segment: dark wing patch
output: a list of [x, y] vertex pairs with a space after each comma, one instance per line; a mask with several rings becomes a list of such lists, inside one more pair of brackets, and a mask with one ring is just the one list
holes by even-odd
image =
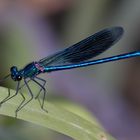
[[94, 57], [98, 55], [106, 50], [114, 44], [120, 39], [123, 34], [123, 28], [121, 27], [113, 27], [111, 28], [105, 29], [99, 32], [98, 32], [91, 36], [68, 48], [67, 48], [64, 50], [50, 56], [40, 60], [39, 62], [41, 65], [48, 66], [56, 66], [60, 65], [73, 64], [83, 62]]

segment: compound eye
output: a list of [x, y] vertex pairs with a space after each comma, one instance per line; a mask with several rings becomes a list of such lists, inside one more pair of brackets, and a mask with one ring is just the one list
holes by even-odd
[[11, 73], [13, 71], [17, 71], [17, 67], [14, 66], [10, 68]]
[[18, 75], [20, 76], [16, 76], [18, 77], [16, 78], [18, 82], [19, 81], [22, 80], [22, 76]]

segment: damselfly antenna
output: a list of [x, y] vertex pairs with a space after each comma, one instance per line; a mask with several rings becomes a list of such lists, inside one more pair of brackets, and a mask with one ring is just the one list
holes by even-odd
[[2, 83], [3, 82], [11, 76], [11, 74], [6, 75], [1, 81], [0, 79], [0, 83]]

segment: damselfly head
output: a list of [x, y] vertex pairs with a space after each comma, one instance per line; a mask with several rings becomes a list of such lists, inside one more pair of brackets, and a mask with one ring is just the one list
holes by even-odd
[[11, 67], [10, 72], [11, 70], [11, 77], [14, 81], [18, 81], [22, 80], [22, 77], [16, 66], [12, 66], [14, 67]]

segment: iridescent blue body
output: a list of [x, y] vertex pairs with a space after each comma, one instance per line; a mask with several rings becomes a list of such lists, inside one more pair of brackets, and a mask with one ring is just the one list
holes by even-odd
[[133, 52], [119, 55], [114, 56], [101, 59], [89, 61], [87, 62], [75, 64], [68, 65], [56, 66], [51, 66], [45, 67], [44, 72], [48, 72], [52, 71], [63, 70], [76, 68], [89, 66], [91, 65], [95, 65], [108, 62], [115, 61], [123, 59], [125, 59], [133, 57], [140, 56], [140, 51], [135, 51], [137, 52]]
[[[42, 109], [46, 111], [43, 107], [44, 105], [44, 101], [46, 93], [46, 91], [45, 87], [46, 81], [43, 79], [37, 76], [41, 73], [47, 73], [60, 70], [64, 70], [82, 67], [104, 63], [118, 60], [125, 59], [133, 57], [140, 56], [140, 51], [132, 52], [128, 53], [100, 59], [94, 60], [88, 60], [90, 59], [94, 57], [95, 57], [109, 48], [117, 42], [119, 41], [123, 34], [123, 28], [121, 27], [114, 27], [106, 29], [105, 29], [99, 32], [98, 32], [74, 45], [63, 50], [48, 57], [41, 59], [40, 61], [32, 62], [27, 65], [22, 69], [20, 70], [15, 66], [11, 67], [10, 74], [3, 79], [5, 79], [11, 75], [11, 78], [15, 81], [17, 81], [17, 85], [16, 92], [13, 96], [10, 96], [10, 91], [7, 97], [2, 101], [1, 100], [0, 105], [17, 95], [18, 93], [19, 92], [23, 98], [23, 100], [16, 110], [16, 117], [17, 115], [18, 110], [19, 111], [28, 103], [33, 99], [34, 95], [31, 90], [28, 84], [28, 82], [32, 81], [38, 85], [40, 86], [40, 90], [35, 98], [38, 99]], [[24, 95], [20, 92], [18, 91], [25, 86], [26, 86], [31, 96], [30, 100], [28, 100], [25, 104], [25, 99]], [[39, 97], [42, 90], [43, 92], [43, 99], [42, 103], [40, 102]], [[24, 85], [20, 86], [20, 82], [23, 78], [24, 82]], [[39, 83], [43, 81], [43, 84]]]
[[24, 78], [33, 77], [41, 73], [41, 71], [36, 67], [35, 62], [33, 62], [31, 63], [26, 66], [21, 70], [19, 71]]

